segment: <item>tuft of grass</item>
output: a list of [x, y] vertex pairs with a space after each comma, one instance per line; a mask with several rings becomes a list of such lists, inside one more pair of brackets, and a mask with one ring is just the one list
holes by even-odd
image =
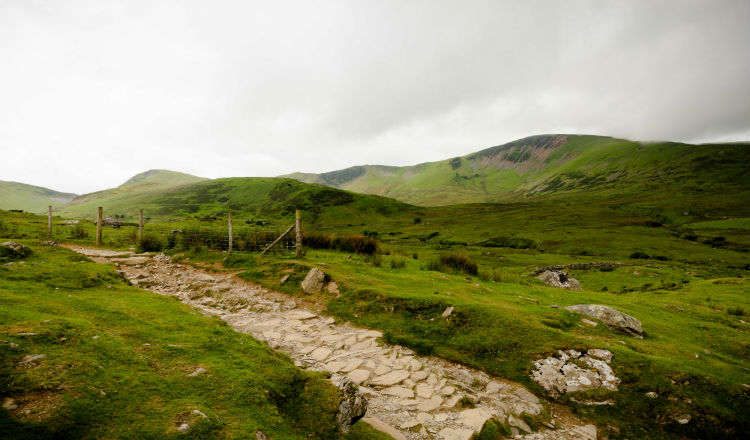
[[461, 272], [470, 275], [478, 276], [478, 265], [471, 257], [466, 254], [460, 253], [443, 254], [428, 263], [427, 268], [429, 270], [444, 272], [449, 273], [455, 271]]
[[390, 259], [390, 265], [392, 269], [401, 269], [406, 267], [406, 260], [403, 256], [395, 255]]

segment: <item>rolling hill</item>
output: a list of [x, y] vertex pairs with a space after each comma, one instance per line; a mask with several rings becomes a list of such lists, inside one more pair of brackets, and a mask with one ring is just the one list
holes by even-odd
[[629, 193], [636, 191], [688, 191], [702, 193], [712, 192], [729, 194], [741, 191], [747, 194], [750, 189], [750, 143], [696, 145], [668, 142], [645, 143], [599, 136], [581, 135], [541, 135], [529, 137], [483, 150], [461, 157], [403, 167], [365, 165], [319, 174], [296, 173], [283, 176], [309, 183], [317, 183], [356, 192], [385, 196], [416, 205], [430, 206], [463, 203], [495, 203], [564, 193], [614, 190]]
[[107, 216], [116, 214], [127, 220], [136, 220], [139, 209], [143, 209], [148, 217], [160, 219], [171, 219], [224, 217], [229, 210], [236, 216], [251, 218], [278, 219], [293, 215], [295, 209], [302, 209], [307, 220], [317, 220], [322, 217], [346, 217], [352, 220], [361, 217], [369, 218], [392, 214], [410, 208], [407, 204], [383, 197], [359, 194], [320, 185], [303, 183], [292, 179], [274, 178], [225, 178], [172, 185], [151, 183], [153, 176], [142, 179], [139, 174], [120, 187], [79, 197], [60, 211], [60, 215], [81, 218], [90, 218], [96, 211], [96, 206], [103, 206]]
[[5, 210], [16, 209], [37, 213], [46, 212], [49, 205], [51, 205], [55, 208], [63, 205], [69, 202], [76, 197], [76, 194], [59, 192], [47, 188], [9, 181], [0, 181], [0, 208]]
[[[174, 171], [164, 170], [150, 170], [134, 176], [118, 187], [77, 196], [67, 205], [55, 210], [56, 215], [83, 218], [89, 218], [94, 217], [98, 206], [106, 206], [109, 215], [124, 209], [135, 209], [133, 203], [145, 194], [152, 193], [157, 193], [168, 189], [203, 181], [208, 179]], [[137, 216], [137, 208], [135, 212]]]

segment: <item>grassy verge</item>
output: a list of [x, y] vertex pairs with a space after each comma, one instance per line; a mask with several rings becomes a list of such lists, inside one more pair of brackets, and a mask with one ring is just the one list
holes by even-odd
[[[254, 438], [257, 430], [275, 438], [340, 438], [334, 421], [340, 394], [321, 374], [297, 369], [289, 359], [247, 335], [238, 334], [220, 320], [208, 318], [173, 299], [129, 286], [110, 268], [63, 249], [37, 245], [27, 239], [35, 253], [10, 265], [0, 265], [0, 396], [14, 399], [18, 408], [0, 410], [0, 436], [6, 438]], [[358, 426], [348, 438], [384, 438], [366, 426]], [[187, 433], [177, 430], [182, 423], [190, 424]], [[206, 372], [191, 377], [199, 367]]]

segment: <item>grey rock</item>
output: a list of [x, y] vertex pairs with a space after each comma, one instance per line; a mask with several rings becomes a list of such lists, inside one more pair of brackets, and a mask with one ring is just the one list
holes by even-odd
[[512, 427], [514, 427], [525, 433], [531, 433], [532, 431], [526, 422], [519, 418], [518, 418], [511, 414], [508, 417], [508, 424]]
[[32, 253], [31, 249], [21, 244], [14, 241], [8, 241], [6, 242], [0, 243], [0, 259], [4, 259], [15, 260], [19, 259], [24, 258]]
[[325, 280], [325, 274], [321, 270], [317, 268], [312, 268], [301, 283], [301, 287], [305, 293], [312, 294], [319, 293], [323, 288]]
[[364, 416], [367, 410], [367, 401], [359, 391], [357, 385], [347, 377], [344, 376], [337, 379], [334, 383], [341, 391], [342, 395], [337, 415], [337, 422], [342, 432], [347, 433], [353, 424]]
[[454, 308], [450, 306], [446, 308], [440, 317], [447, 318], [451, 315], [454, 310]]
[[8, 398], [6, 397], [3, 402], [3, 408], [10, 411], [18, 408], [18, 406], [12, 398]]
[[580, 283], [575, 279], [568, 276], [567, 272], [547, 270], [541, 273], [537, 278], [549, 286], [574, 290], [580, 290], [581, 288]]
[[623, 332], [633, 337], [643, 339], [643, 331], [641, 323], [638, 319], [610, 307], [602, 305], [592, 304], [580, 304], [566, 307], [567, 310], [583, 314], [594, 318], [600, 321], [611, 329]]
[[335, 282], [331, 281], [326, 286], [326, 288], [327, 292], [332, 294], [339, 295], [340, 293], [338, 285]]
[[291, 274], [287, 274], [283, 276], [282, 276], [279, 281], [282, 286], [289, 278], [290, 278]]

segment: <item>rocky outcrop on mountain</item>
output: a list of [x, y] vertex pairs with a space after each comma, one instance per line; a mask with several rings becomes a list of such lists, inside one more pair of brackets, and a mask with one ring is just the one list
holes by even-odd
[[643, 339], [643, 331], [641, 323], [638, 319], [612, 308], [608, 306], [592, 304], [580, 304], [566, 307], [567, 310], [587, 315], [600, 321], [612, 330], [621, 331], [633, 337]]
[[31, 254], [32, 250], [28, 247], [14, 241], [9, 241], [0, 243], [0, 262], [5, 261], [12, 261], [24, 258]]
[[357, 386], [346, 376], [341, 376], [336, 378], [333, 382], [342, 392], [342, 397], [337, 415], [337, 422], [342, 432], [347, 433], [352, 425], [366, 414], [367, 408], [367, 401], [359, 391]]

